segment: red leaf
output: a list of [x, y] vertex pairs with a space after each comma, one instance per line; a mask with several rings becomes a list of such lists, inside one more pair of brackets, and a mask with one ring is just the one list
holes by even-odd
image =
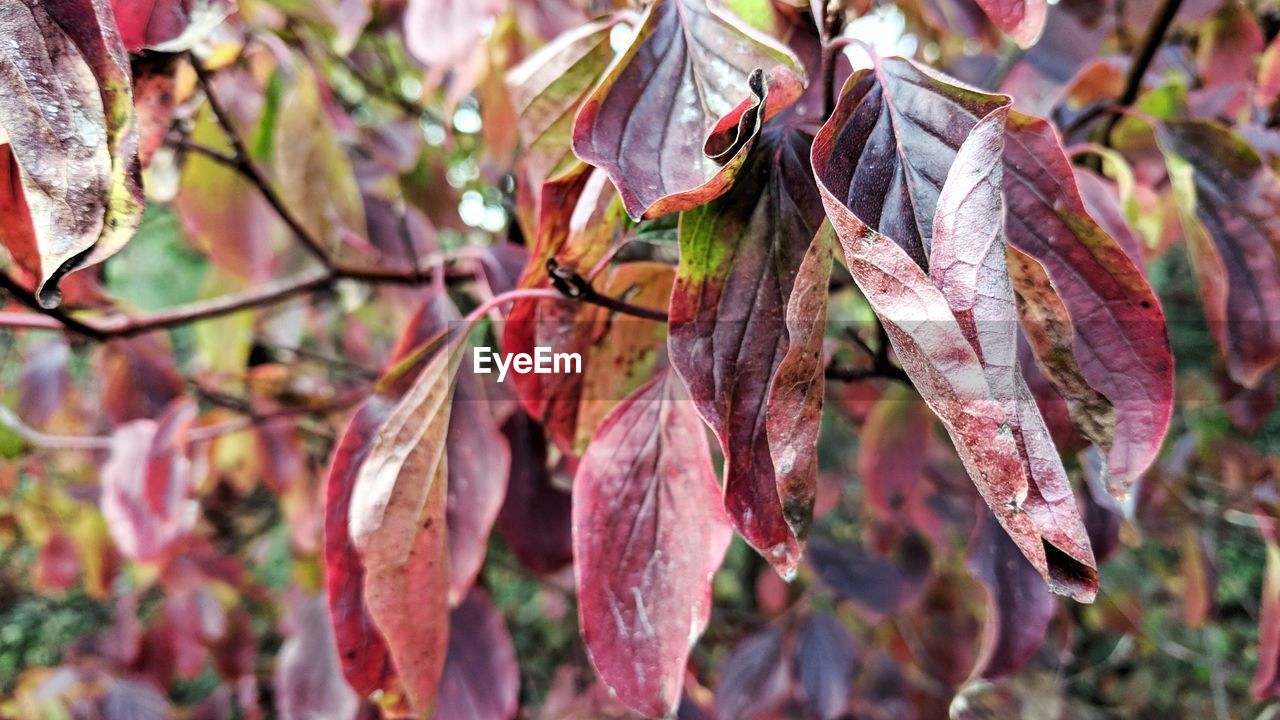
[[191, 48], [235, 9], [234, 0], [111, 0], [122, 41], [130, 52], [139, 52], [145, 49], [167, 52], [182, 52]]
[[[1012, 423], [1019, 421], [1007, 402], [994, 394], [975, 349], [945, 298], [921, 269], [928, 250], [939, 193], [960, 147], [977, 121], [1006, 104], [1008, 99], [957, 88], [901, 59], [887, 59], [849, 79], [833, 114], [814, 140], [813, 163], [826, 208], [842, 244], [850, 272], [885, 327], [900, 361], [923, 397], [945, 425], [973, 481], [1010, 535], [1055, 590], [1085, 601], [1092, 598], [1097, 586], [1091, 557], [1079, 552], [1075, 541], [1065, 548], [1050, 544], [1050, 526], [1041, 527], [1021, 506], [1032, 495]], [[1057, 494], [1045, 493], [1051, 503], [1063, 502]], [[908, 167], [901, 159], [905, 154], [917, 159]]]
[[394, 686], [395, 673], [387, 647], [363, 602], [364, 569], [348, 531], [351, 495], [358, 472], [368, 454], [376, 432], [390, 413], [392, 402], [374, 394], [351, 418], [335, 448], [329, 465], [324, 514], [324, 558], [328, 605], [344, 677], [361, 696], [368, 696], [379, 690], [390, 691]]
[[517, 410], [503, 425], [502, 430], [513, 451], [512, 468], [505, 500], [497, 520], [504, 538], [521, 563], [536, 573], [551, 573], [569, 564], [573, 559], [571, 526], [571, 494], [555, 485], [548, 465], [547, 442], [541, 428], [522, 410]]
[[1036, 43], [1044, 29], [1048, 9], [1046, 0], [975, 0], [993, 22], [1009, 35], [1020, 47], [1027, 48]]
[[1057, 605], [1036, 571], [1024, 558], [990, 513], [984, 513], [969, 547], [966, 563], [971, 573], [986, 587], [988, 596], [984, 635], [973, 676], [986, 678], [999, 678], [1016, 672], [1024, 666], [1043, 642]]
[[1225, 354], [1231, 377], [1242, 386], [1253, 387], [1280, 359], [1280, 219], [1274, 210], [1280, 201], [1280, 180], [1238, 134], [1223, 126], [1206, 122], [1174, 121], [1156, 124], [1156, 137], [1167, 160], [1192, 263], [1199, 284], [1209, 328]]
[[508, 720], [515, 716], [518, 708], [520, 675], [513, 644], [503, 617], [481, 589], [472, 589], [465, 599], [450, 613], [450, 639], [435, 720]]
[[809, 136], [773, 125], [758, 140], [732, 189], [719, 199], [682, 215], [680, 223], [680, 266], [670, 302], [670, 353], [672, 365], [686, 382], [698, 410], [716, 434], [725, 453], [724, 504], [737, 530], [786, 577], [793, 576], [812, 515], [817, 476], [816, 451], [823, 388], [822, 336], [825, 329], [827, 285], [831, 266], [831, 237], [817, 232], [824, 215], [808, 162]]
[[58, 280], [68, 272], [100, 262], [115, 253], [129, 240], [141, 219], [143, 207], [129, 65], [107, 0], [48, 0], [38, 3], [8, 4], [0, 12], [0, 27], [13, 48], [0, 57], [0, 127], [5, 131], [18, 165], [26, 203], [30, 210], [39, 260], [39, 299], [44, 306], [59, 304]]
[[446, 510], [450, 581], [449, 594], [451, 605], [461, 601], [474, 582], [483, 565], [489, 535], [505, 498], [511, 462], [511, 451], [493, 416], [490, 403], [478, 378], [467, 368], [461, 368], [456, 382], [449, 422], [447, 450], [448, 485]]
[[626, 705], [649, 716], [667, 716], [678, 706], [689, 652], [710, 616], [710, 579], [720, 564], [731, 535], [722, 513], [704, 429], [676, 376], [665, 370], [628, 397], [603, 421], [579, 466], [573, 489], [573, 530], [580, 619], [584, 641], [596, 671]]
[[276, 708], [281, 720], [307, 720], [318, 717], [353, 718], [358, 708], [360, 700], [343, 678], [334, 643], [334, 639], [323, 600], [317, 597], [303, 600], [293, 609], [292, 626], [280, 650], [275, 677], [275, 694]]
[[[1106, 418], [1086, 417], [1092, 403], [1083, 401], [1073, 407], [1073, 417], [1084, 434], [1105, 450], [1107, 488], [1121, 500], [1154, 460], [1168, 430], [1173, 402], [1173, 363], [1165, 320], [1159, 300], [1131, 258], [1088, 214], [1075, 183], [1071, 165], [1051, 124], [1013, 111], [1005, 138], [1004, 188], [1008, 213], [1007, 229], [1009, 245], [1038, 262], [1029, 272], [1046, 276], [1071, 321], [1056, 331], [1059, 348], [1074, 356], [1087, 388], [1072, 388], [1047, 367], [1052, 362], [1032, 340], [1041, 368], [1071, 405], [1078, 392], [1100, 393], [1115, 409], [1114, 428]], [[1029, 336], [1035, 333], [1024, 313], [1023, 324]], [[1033, 304], [1019, 286], [1024, 307]]]
[[194, 526], [199, 508], [191, 496], [196, 481], [186, 442], [186, 433], [198, 414], [195, 402], [182, 399], [171, 405], [157, 421], [138, 420], [119, 427], [112, 437], [110, 456], [102, 469], [101, 478], [102, 489], [101, 508], [113, 541], [124, 555], [138, 562], [160, 561], [169, 557]]
[[[1025, 512], [1046, 544], [1064, 552], [1088, 571], [1096, 566], [1067, 474], [1041, 414], [1019, 367], [1017, 340], [1017, 318], [1003, 235], [1002, 157], [1007, 109], [1002, 107], [979, 121], [958, 152], [939, 197], [933, 230], [930, 276], [949, 303], [962, 330], [981, 362], [993, 399], [1003, 407], [1006, 428], [1012, 432], [1027, 481], [1025, 496], [1016, 500], [1019, 510]], [[1096, 571], [1092, 572], [1092, 582], [1096, 587]]]
[[804, 88], [795, 59], [785, 47], [736, 25], [737, 20], [719, 16], [702, 0], [658, 0], [649, 6], [632, 41], [582, 106], [574, 125], [573, 149], [579, 157], [609, 173], [632, 218], [651, 217], [694, 207], [726, 192], [763, 120], [791, 104]]
[[447, 648], [448, 574], [445, 513], [447, 476], [445, 451], [454, 373], [464, 343], [444, 338], [430, 351], [425, 366], [380, 427], [357, 473], [350, 500], [349, 531], [364, 568], [364, 604], [386, 643], [403, 686], [417, 714], [429, 714], [433, 708]]

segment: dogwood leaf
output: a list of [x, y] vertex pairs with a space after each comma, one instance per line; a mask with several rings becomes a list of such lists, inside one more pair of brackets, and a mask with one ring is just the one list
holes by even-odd
[[[821, 366], [822, 333], [825, 328], [826, 279], [830, 271], [831, 239], [822, 238], [802, 278], [802, 267], [824, 215], [808, 161], [809, 136], [776, 125], [765, 132], [750, 153], [737, 182], [727, 194], [708, 204], [684, 213], [680, 220], [680, 265], [669, 307], [671, 363], [684, 379], [699, 412], [717, 435], [725, 454], [724, 505], [737, 530], [786, 577], [793, 575], [811, 515], [816, 475], [815, 446], [821, 406], [821, 378], [815, 380], [813, 362]], [[797, 301], [795, 315], [789, 315], [788, 304]], [[792, 298], [798, 284], [804, 296]], [[777, 417], [770, 431], [770, 414]]]
[[599, 428], [578, 467], [573, 490], [573, 535], [580, 622], [586, 648], [599, 675], [624, 703], [645, 715], [661, 717], [673, 715], [679, 703], [689, 651], [709, 619], [711, 578], [722, 559], [732, 534], [723, 515], [703, 425], [674, 373], [664, 370], [621, 402]]
[[20, 170], [20, 179], [33, 224], [40, 263], [38, 297], [49, 308], [59, 303], [58, 280], [69, 272], [104, 260], [126, 244], [141, 220], [143, 206], [129, 65], [107, 0], [58, 0], [43, 2], [25, 1], [0, 4], [0, 35], [10, 40], [0, 50], [0, 128], [7, 134]]
[[730, 18], [718, 15], [702, 0], [658, 0], [650, 4], [631, 41], [583, 105], [573, 127], [573, 149], [580, 158], [606, 171], [617, 187], [628, 213], [634, 218], [651, 217], [694, 207], [727, 191], [763, 121], [793, 102], [803, 89], [803, 73], [787, 48]]

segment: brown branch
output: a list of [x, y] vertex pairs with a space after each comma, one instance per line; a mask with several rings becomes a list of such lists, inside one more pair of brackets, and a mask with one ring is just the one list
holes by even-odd
[[567, 298], [603, 307], [630, 316], [662, 322], [668, 322], [668, 316], [666, 312], [636, 305], [601, 293], [594, 288], [588, 280], [571, 268], [561, 265], [553, 258], [548, 258], [547, 268], [553, 287]]
[[1123, 91], [1110, 111], [1110, 117], [1103, 131], [1101, 139], [1104, 146], [1110, 147], [1112, 134], [1124, 110], [1131, 106], [1138, 96], [1146, 73], [1155, 57], [1182, 3], [1182, 0], [1164, 0], [1158, 9], [1142, 42], [1136, 50], [1127, 73]]
[[253, 160], [225, 109], [213, 91], [211, 76], [196, 57], [190, 55], [190, 61], [216, 120], [231, 144], [234, 152], [234, 164], [250, 183], [255, 185], [268, 203], [308, 251], [326, 268], [332, 267], [333, 263], [322, 242], [311, 234], [294, 214], [286, 206], [262, 171]]

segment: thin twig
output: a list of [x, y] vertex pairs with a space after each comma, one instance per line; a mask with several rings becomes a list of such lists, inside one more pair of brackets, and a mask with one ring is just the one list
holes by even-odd
[[6, 407], [0, 405], [0, 424], [6, 426], [30, 444], [40, 447], [59, 449], [104, 450], [110, 448], [110, 438], [102, 436], [66, 436], [46, 434], [27, 426], [10, 410]]
[[226, 111], [213, 90], [211, 76], [198, 59], [191, 55], [190, 61], [216, 120], [232, 146], [237, 167], [246, 178], [255, 185], [264, 198], [309, 252], [326, 268], [332, 267], [332, 261], [322, 242], [313, 236], [283, 202], [268, 179], [254, 161]]
[[547, 260], [547, 267], [552, 285], [567, 298], [600, 306], [624, 314], [644, 319], [667, 322], [668, 316], [666, 312], [636, 305], [602, 294], [593, 287], [588, 280], [571, 268], [558, 264], [554, 257]]
[[1147, 71], [1155, 57], [1182, 3], [1182, 0], [1164, 0], [1156, 13], [1144, 39], [1135, 52], [1127, 74], [1124, 88], [1113, 109], [1101, 137], [1103, 146], [1110, 147], [1111, 136], [1125, 109], [1132, 105], [1137, 98]]

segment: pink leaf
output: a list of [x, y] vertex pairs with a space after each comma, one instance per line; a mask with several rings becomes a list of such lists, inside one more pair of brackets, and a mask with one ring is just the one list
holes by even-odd
[[102, 489], [101, 508], [113, 540], [124, 555], [138, 562], [152, 562], [167, 559], [195, 525], [199, 508], [192, 496], [196, 479], [186, 443], [186, 434], [197, 415], [196, 403], [186, 399], [175, 401], [157, 421], [138, 420], [119, 427], [112, 437], [110, 456], [102, 469], [101, 480]]
[[573, 521], [580, 622], [584, 641], [598, 674], [626, 705], [649, 716], [666, 716], [676, 711], [690, 650], [710, 616], [710, 579], [724, 556], [731, 534], [722, 512], [704, 429], [677, 376], [666, 370], [632, 393], [603, 422], [582, 459], [574, 483]]

